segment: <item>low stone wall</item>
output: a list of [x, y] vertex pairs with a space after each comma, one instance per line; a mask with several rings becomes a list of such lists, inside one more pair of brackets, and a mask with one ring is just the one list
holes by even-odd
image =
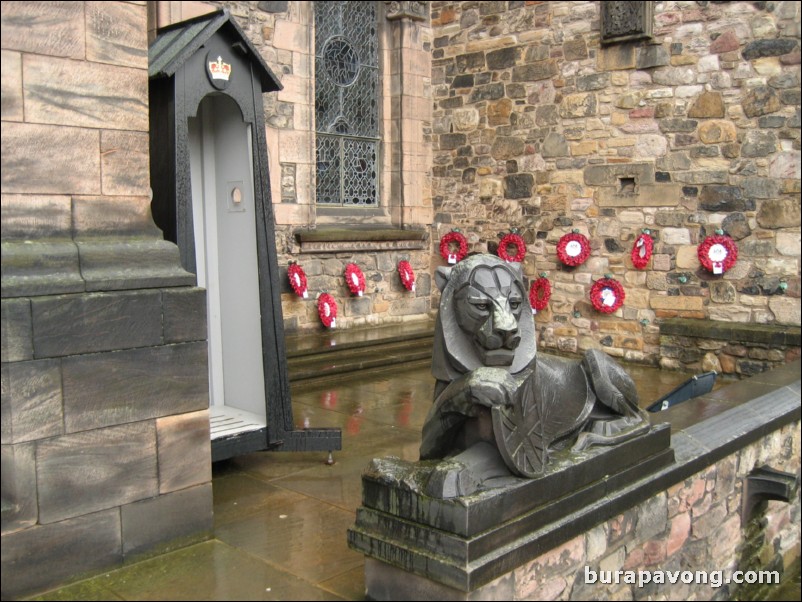
[[714, 370], [719, 373], [749, 376], [769, 370], [800, 357], [800, 343], [802, 338], [799, 327], [789, 326], [757, 325], [709, 320], [700, 320], [676, 318], [660, 321], [660, 367], [667, 369], [676, 369], [693, 372]]
[[[660, 599], [749, 599], [756, 594], [755, 585], [738, 586], [734, 572], [764, 569], [782, 572], [800, 557], [800, 505], [798, 488], [800, 469], [800, 363], [799, 359], [781, 368], [723, 388], [653, 416], [655, 422], [670, 421], [676, 462], [628, 485], [610, 490], [606, 497], [534, 531], [520, 533], [516, 542], [488, 551], [464, 564], [451, 561], [447, 550], [441, 555], [432, 551], [443, 536], [409, 521], [407, 533], [368, 531], [372, 546], [366, 553], [366, 587], [372, 599], [498, 599], [523, 600]], [[796, 490], [791, 503], [761, 501], [751, 513], [744, 513], [745, 482], [750, 473], [764, 465], [796, 476]], [[491, 530], [463, 540], [469, 547], [474, 540], [494, 540]], [[413, 535], [416, 542], [433, 542], [421, 547], [401, 541]], [[512, 563], [511, 556], [518, 562], [512, 569], [498, 571], [501, 565]], [[704, 571], [708, 581], [702, 583], [696, 571]]]

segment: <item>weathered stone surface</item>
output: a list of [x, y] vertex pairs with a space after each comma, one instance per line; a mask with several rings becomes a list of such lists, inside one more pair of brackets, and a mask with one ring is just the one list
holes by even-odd
[[725, 109], [724, 102], [721, 96], [718, 92], [706, 91], [701, 94], [694, 102], [688, 112], [688, 117], [695, 118], [723, 118], [725, 115]]
[[774, 229], [778, 228], [795, 227], [800, 227], [800, 204], [798, 200], [772, 199], [761, 203], [757, 216], [758, 223], [761, 227]]
[[52, 357], [155, 345], [161, 343], [161, 294], [157, 291], [144, 292], [127, 292], [45, 297], [32, 300], [32, 313], [34, 333], [33, 345], [37, 357]]
[[[6, 571], [3, 580], [3, 596], [15, 598], [58, 585], [79, 574], [97, 572], [122, 561], [120, 510], [113, 509], [48, 525], [38, 525], [33, 528], [3, 535], [2, 558], [3, 566], [14, 566], [14, 571]], [[43, 565], [48, 567], [46, 571], [41, 570]]]
[[716, 185], [708, 185], [702, 187], [699, 197], [699, 207], [707, 211], [722, 212], [728, 212], [754, 210], [755, 204], [753, 200], [743, 198], [743, 193], [741, 188], [736, 186]]
[[85, 54], [84, 6], [80, 3], [59, 1], [46, 3], [7, 2], [2, 4], [2, 25], [1, 34], [4, 48], [45, 55], [83, 59]]
[[747, 219], [743, 213], [737, 212], [733, 212], [726, 216], [722, 223], [722, 229], [731, 237], [736, 241], [748, 237], [752, 232]]
[[497, 160], [504, 160], [514, 158], [523, 154], [525, 149], [524, 141], [519, 137], [497, 136], [492, 146], [491, 153], [492, 157]]
[[739, 251], [739, 255], [743, 255], [745, 257], [767, 257], [772, 255], [775, 247], [773, 241], [769, 240], [745, 240], [738, 245]]
[[585, 91], [598, 90], [607, 88], [610, 84], [610, 76], [606, 73], [600, 73], [596, 74], [592, 74], [578, 77], [576, 81], [577, 90], [584, 92]]
[[745, 114], [749, 117], [755, 117], [776, 112], [782, 107], [781, 102], [776, 92], [771, 88], [767, 86], [756, 86], [747, 91], [742, 101], [742, 106]]
[[0, 88], [2, 92], [2, 104], [1, 113], [3, 121], [23, 121], [23, 115], [22, 79], [21, 68], [21, 57], [20, 53], [3, 49], [1, 57], [3, 67], [0, 79]]
[[549, 79], [560, 73], [556, 63], [553, 59], [519, 66], [512, 69], [512, 82], [528, 82]]
[[39, 443], [37, 450], [37, 475], [39, 487], [39, 519], [42, 525], [155, 496], [158, 492], [158, 485], [155, 429], [152, 421], [130, 424], [67, 435]]
[[603, 47], [597, 52], [597, 66], [599, 70], [606, 71], [615, 71], [627, 69], [634, 69], [636, 66], [636, 48], [634, 44], [614, 44], [609, 46]]
[[63, 128], [46, 125], [6, 122], [2, 128], [2, 182], [3, 192], [97, 194], [101, 192], [99, 141], [99, 131], [76, 128]]
[[211, 482], [198, 486], [126, 505], [121, 508], [123, 555], [128, 558], [147, 552], [160, 544], [171, 543], [174, 548], [207, 538], [211, 533], [213, 526], [213, 500]]
[[[596, 197], [600, 207], [662, 207], [679, 205], [681, 198], [681, 187], [669, 184], [642, 184], [633, 193], [622, 193], [619, 189], [610, 187], [599, 188]], [[642, 222], [642, 218], [635, 220], [639, 223]]]
[[593, 186], [615, 186], [620, 188], [620, 178], [634, 178], [637, 185], [647, 184], [655, 182], [654, 169], [654, 164], [650, 163], [628, 163], [626, 164], [594, 165], [587, 167], [584, 171], [584, 180], [586, 185]]
[[456, 56], [456, 66], [458, 73], [462, 73], [471, 72], [475, 73], [485, 69], [485, 54], [482, 52], [475, 52]]
[[514, 199], [529, 198], [532, 194], [532, 190], [534, 186], [534, 175], [527, 173], [508, 175], [504, 179], [504, 197], [510, 199]]
[[514, 66], [521, 53], [521, 47], [510, 47], [488, 52], [486, 56], [487, 68], [490, 70], [499, 70]]
[[772, 296], [769, 300], [769, 307], [778, 323], [783, 324], [789, 324], [799, 326], [802, 307], [800, 298], [795, 298], [776, 296]]
[[661, 235], [661, 239], [664, 243], [672, 245], [687, 245], [691, 243], [690, 232], [688, 228], [663, 228]]
[[736, 33], [731, 30], [727, 30], [716, 38], [709, 46], [709, 51], [712, 53], [719, 54], [729, 52], [736, 50], [740, 47], [740, 41]]
[[649, 159], [664, 156], [667, 152], [669, 147], [669, 143], [666, 137], [658, 134], [645, 134], [638, 136], [635, 148], [635, 153], [634, 157], [637, 159]]
[[696, 245], [682, 245], [677, 249], [676, 262], [676, 267], [679, 269], [695, 270], [700, 267]]
[[485, 100], [496, 100], [504, 97], [505, 90], [503, 82], [488, 84], [489, 85], [478, 86], [472, 90], [468, 102], [475, 103]]
[[731, 142], [737, 140], [737, 131], [733, 123], [729, 121], [716, 120], [714, 121], [706, 121], [701, 123], [698, 130], [700, 140], [706, 144], [716, 144], [726, 142]]
[[694, 84], [696, 76], [694, 69], [689, 67], [667, 67], [657, 69], [653, 72], [652, 77], [655, 84], [671, 86]]
[[147, 23], [146, 6], [130, 3], [119, 3], [95, 2], [86, 2], [86, 59], [92, 61], [147, 69], [148, 64], [147, 49]]
[[554, 132], [550, 132], [546, 137], [541, 148], [541, 155], [546, 158], [559, 157], [564, 157], [569, 155], [569, 148], [566, 140], [562, 134]]
[[660, 119], [659, 124], [660, 130], [664, 132], [691, 132], [696, 129], [698, 122], [692, 119], [672, 118], [665, 119]]
[[[8, 545], [5, 540], [7, 534], [36, 524], [38, 518], [35, 455], [35, 443], [16, 444], [12, 445], [6, 443], [4, 438], [2, 448], [2, 470], [0, 476], [2, 483], [2, 521], [3, 549]], [[6, 595], [6, 575], [3, 580], [3, 595]], [[3, 411], [4, 431], [6, 407]], [[2, 560], [5, 564], [5, 555]]]
[[792, 256], [799, 256], [802, 251], [802, 235], [798, 232], [777, 232], [776, 249], [781, 255]]
[[772, 199], [780, 195], [780, 186], [779, 181], [775, 179], [754, 177], [746, 177], [741, 180], [741, 185], [743, 189], [744, 196], [760, 199]]
[[207, 355], [205, 342], [189, 343], [73, 357], [62, 359], [65, 425], [67, 432], [75, 432], [97, 427], [133, 422], [175, 414], [208, 409], [208, 393]]
[[504, 98], [497, 101], [489, 103], [487, 107], [487, 113], [488, 125], [495, 126], [510, 124], [510, 116], [512, 109], [512, 100]]
[[570, 118], [587, 117], [595, 115], [597, 111], [597, 102], [596, 95], [591, 92], [586, 93], [581, 93], [566, 95], [559, 107], [560, 115], [564, 118]]
[[164, 343], [171, 343], [207, 340], [206, 290], [193, 288], [178, 288], [163, 291], [162, 299], [163, 307], [163, 321]]
[[646, 69], [656, 67], [666, 66], [670, 64], [670, 56], [666, 48], [661, 45], [652, 45], [638, 48], [636, 65], [637, 69]]
[[193, 486], [211, 482], [211, 460], [209, 410], [202, 411], [174, 415], [157, 419], [156, 423], [158, 450], [159, 474], [159, 490], [161, 494]]
[[464, 109], [456, 109], [452, 115], [452, 122], [456, 131], [459, 132], [474, 130], [479, 122], [479, 114], [477, 110], [473, 108], [466, 108]]
[[709, 289], [710, 291], [711, 300], [718, 303], [734, 303], [736, 300], [736, 291], [734, 286], [730, 282], [718, 280], [710, 283]]
[[563, 45], [563, 52], [565, 60], [568, 61], [582, 60], [588, 57], [587, 45], [584, 38], [579, 38], [566, 41]]
[[32, 359], [33, 355], [31, 322], [30, 303], [28, 299], [3, 299], [1, 306], [1, 320], [0, 337], [2, 341], [2, 363]]
[[555, 105], [545, 105], [537, 108], [535, 112], [536, 123], [540, 126], [557, 124], [559, 120], [559, 116], [558, 107]]
[[101, 150], [102, 190], [105, 195], [138, 195], [149, 196], [149, 135], [145, 132], [124, 132], [104, 129], [101, 133]]
[[769, 167], [769, 175], [774, 178], [793, 179], [799, 180], [802, 176], [802, 153], [799, 151], [788, 151], [778, 153], [770, 160]]
[[26, 119], [39, 123], [131, 130], [147, 132], [149, 127], [148, 116], [148, 87], [146, 70], [112, 66], [32, 55], [26, 55], [23, 59], [23, 76]]
[[771, 131], [751, 130], [746, 133], [744, 141], [741, 148], [741, 155], [745, 157], [763, 157], [774, 153], [777, 149], [777, 139], [775, 134]]
[[466, 134], [455, 133], [453, 134], [444, 134], [440, 136], [440, 150], [452, 150], [464, 145], [466, 142]]
[[704, 299], [700, 297], [674, 296], [664, 296], [652, 295], [650, 298], [650, 306], [654, 309], [658, 309], [682, 311], [701, 311], [704, 307]]
[[778, 56], [789, 53], [797, 48], [799, 44], [797, 40], [785, 38], [786, 39], [771, 39], [755, 40], [747, 44], [742, 51], [742, 56], [747, 60], [753, 60], [759, 58], [773, 56]]
[[40, 360], [2, 364], [2, 445], [42, 439], [63, 433], [62, 399], [61, 392], [61, 374], [58, 362], [53, 360]]

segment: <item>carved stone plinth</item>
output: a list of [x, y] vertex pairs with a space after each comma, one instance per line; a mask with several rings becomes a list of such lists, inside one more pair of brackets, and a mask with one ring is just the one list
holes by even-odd
[[669, 426], [661, 423], [647, 433], [614, 447], [596, 447], [580, 453], [565, 450], [554, 454], [542, 477], [531, 479], [509, 479], [505, 486], [484, 490], [470, 496], [450, 499], [435, 499], [422, 494], [421, 489], [436, 462], [411, 463], [394, 458], [375, 460], [363, 475], [363, 506], [358, 509], [355, 526], [348, 533], [349, 547], [365, 554], [367, 595], [372, 599], [474, 599], [478, 595], [505, 596], [503, 576], [639, 500], [631, 500], [626, 488], [673, 463]]

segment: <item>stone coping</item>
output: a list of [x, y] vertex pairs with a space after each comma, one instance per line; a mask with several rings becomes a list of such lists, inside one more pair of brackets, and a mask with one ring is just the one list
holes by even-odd
[[802, 330], [799, 326], [783, 325], [742, 323], [711, 320], [701, 320], [685, 318], [670, 318], [660, 321], [660, 334], [696, 338], [706, 338], [737, 342], [790, 346], [800, 346], [802, 339]]
[[[576, 510], [568, 509], [551, 523], [532, 531], [520, 530], [514, 541], [507, 541], [492, 551], [481, 546], [484, 556], [467, 560], [464, 555], [452, 552], [445, 546], [432, 548], [429, 542], [439, 540], [443, 531], [415, 522], [414, 516], [405, 519], [364, 507], [359, 510], [357, 524], [349, 532], [349, 545], [373, 559], [459, 591], [471, 592], [610, 518], [622, 513], [784, 426], [800, 420], [800, 370], [802, 361], [796, 360], [776, 369], [730, 385], [651, 416], [654, 423], [668, 421], [672, 426], [671, 446], [676, 460], [628, 483], [624, 482], [601, 498]], [[527, 515], [539, 510], [533, 508], [508, 522], [525, 523]], [[487, 533], [462, 538], [463, 548]], [[360, 513], [374, 515], [360, 526]], [[449, 539], [460, 539], [459, 535], [448, 533]]]
[[315, 229], [301, 230], [296, 230], [295, 235], [301, 246], [301, 252], [328, 253], [360, 251], [364, 252], [377, 251], [393, 251], [416, 250], [424, 249], [426, 245], [426, 231], [422, 229], [402, 229], [382, 227], [375, 227], [355, 226], [353, 227], [323, 227]]

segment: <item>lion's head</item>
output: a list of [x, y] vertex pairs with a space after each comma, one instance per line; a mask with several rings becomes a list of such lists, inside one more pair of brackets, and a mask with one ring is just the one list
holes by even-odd
[[452, 380], [460, 374], [484, 366], [504, 367], [514, 374], [524, 369], [534, 359], [536, 349], [534, 327], [528, 298], [519, 264], [510, 264], [493, 255], [474, 255], [465, 259], [452, 268], [437, 268], [436, 282], [442, 292], [438, 317], [433, 360], [433, 371], [438, 380]]

